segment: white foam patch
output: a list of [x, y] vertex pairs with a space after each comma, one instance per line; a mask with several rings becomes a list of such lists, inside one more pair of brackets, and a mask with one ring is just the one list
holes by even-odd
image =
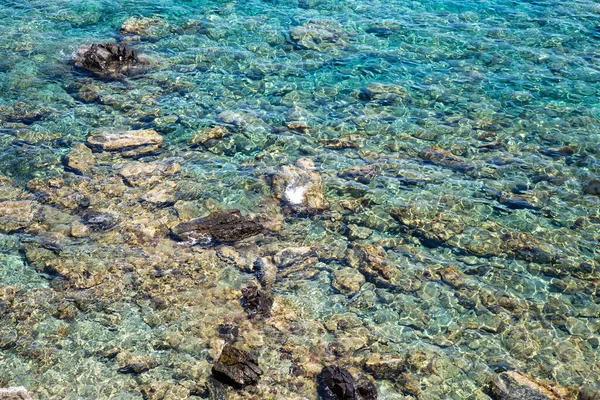
[[305, 193], [306, 193], [308, 186], [295, 186], [291, 185], [286, 188], [284, 194], [285, 198], [287, 202], [293, 205], [298, 205], [303, 203]]

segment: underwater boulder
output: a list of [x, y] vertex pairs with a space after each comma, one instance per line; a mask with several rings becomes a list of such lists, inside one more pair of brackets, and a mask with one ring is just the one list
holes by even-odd
[[465, 173], [474, 171], [474, 166], [469, 164], [459, 157], [446, 150], [443, 149], [437, 146], [429, 146], [421, 151], [419, 155], [423, 160], [432, 164], [448, 168], [455, 171]]
[[287, 165], [282, 167], [280, 173], [276, 174], [271, 177], [271, 183], [275, 193], [275, 197], [280, 200], [285, 204], [294, 212], [302, 214], [316, 214], [321, 212], [328, 208], [329, 204], [325, 196], [321, 176], [315, 170], [314, 161], [304, 158], [297, 160], [296, 165]]
[[575, 398], [567, 389], [551, 383], [542, 382], [519, 371], [507, 371], [499, 374], [494, 377], [491, 383], [490, 392], [492, 399], [497, 400], [520, 400], [524, 399], [533, 400], [574, 400]]
[[102, 44], [83, 45], [75, 52], [74, 56], [76, 65], [101, 76], [111, 78], [120, 78], [141, 71], [141, 67], [147, 63], [142, 59], [138, 57], [137, 51], [125, 44], [107, 43]]
[[338, 290], [342, 293], [347, 295], [351, 295], [358, 292], [363, 284], [365, 283], [365, 279], [364, 275], [357, 270], [350, 267], [337, 270], [333, 273], [334, 277], [333, 281], [332, 286]]
[[585, 194], [600, 195], [600, 180], [596, 179], [594, 179], [589, 181], [583, 185], [583, 191]]
[[177, 240], [185, 242], [192, 245], [197, 244], [206, 245], [227, 244], [231, 244], [258, 234], [263, 232], [264, 228], [261, 224], [241, 214], [240, 210], [235, 209], [215, 212], [207, 216], [180, 223], [171, 228], [171, 236]]
[[144, 40], [155, 41], [164, 37], [165, 37], [171, 33], [171, 28], [166, 20], [156, 16], [151, 17], [131, 17], [124, 21], [120, 31], [124, 39], [131, 40]]
[[33, 398], [24, 387], [9, 387], [7, 388], [0, 388], [0, 399], [7, 400], [33, 400]]
[[386, 83], [376, 83], [378, 82], [369, 84], [366, 88], [361, 89], [359, 96], [360, 99], [364, 101], [369, 101], [377, 103], [381, 105], [391, 105], [404, 102], [410, 100], [410, 96], [407, 90], [403, 87], [399, 85]]
[[224, 347], [218, 360], [212, 367], [212, 375], [222, 382], [238, 388], [258, 383], [262, 372], [258, 365], [258, 358], [254, 354], [237, 348], [230, 344], [226, 344]]
[[357, 400], [355, 383], [354, 379], [348, 371], [337, 366], [331, 365], [324, 368], [323, 369], [317, 378], [319, 382], [319, 393], [322, 399], [327, 400]]
[[377, 392], [375, 386], [372, 382], [365, 380], [357, 383], [350, 373], [347, 370], [335, 365], [331, 365], [323, 368], [317, 378], [319, 385], [319, 394], [321, 399], [326, 400], [377, 400]]
[[258, 316], [266, 318], [271, 317], [271, 308], [273, 304], [273, 298], [253, 285], [242, 289], [242, 304], [246, 311], [250, 317]]
[[28, 227], [33, 223], [37, 209], [37, 205], [33, 201], [27, 200], [19, 200], [15, 201], [4, 201], [0, 202], [0, 232], [5, 233], [11, 232]]
[[81, 175], [85, 174], [85, 173], [97, 163], [92, 152], [90, 148], [81, 143], [74, 146], [70, 153], [64, 157], [63, 162], [65, 169], [74, 173]]
[[348, 33], [344, 31], [342, 27], [337, 21], [321, 19], [314, 19], [303, 25], [292, 27], [289, 32], [290, 37], [295, 45], [299, 48], [320, 51], [325, 51], [332, 47], [344, 46], [347, 42], [348, 38]]
[[104, 231], [109, 230], [116, 226], [118, 222], [114, 214], [109, 213], [101, 212], [89, 209], [86, 209], [82, 214], [81, 218], [83, 223], [88, 226], [95, 231]]
[[110, 131], [100, 131], [87, 138], [86, 145], [95, 151], [104, 151], [119, 152], [125, 157], [137, 157], [159, 153], [164, 139], [154, 129], [146, 129], [144, 130]]

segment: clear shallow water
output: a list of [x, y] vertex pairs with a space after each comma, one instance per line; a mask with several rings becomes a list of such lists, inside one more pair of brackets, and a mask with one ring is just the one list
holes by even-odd
[[[227, 322], [239, 325], [244, 346], [260, 350], [264, 377], [254, 394], [231, 392], [231, 397], [314, 398], [314, 367], [334, 362], [375, 378], [381, 398], [486, 399], [485, 384], [494, 373], [509, 367], [574, 388], [599, 382], [598, 197], [582, 193], [582, 185], [599, 176], [598, 154], [600, 121], [598, 52], [600, 6], [593, 2], [345, 2], [308, 0], [299, 2], [209, 2], [24, 1], [0, 3], [0, 24], [5, 37], [0, 46], [0, 168], [3, 200], [33, 199], [36, 217], [18, 229], [2, 228], [0, 262], [3, 306], [0, 377], [4, 386], [24, 385], [41, 398], [148, 398], [204, 397], [204, 384], [219, 348], [216, 325]], [[109, 127], [123, 129], [155, 128], [166, 140], [162, 155], [140, 161], [174, 159], [183, 166], [177, 174], [163, 179], [176, 185], [175, 206], [157, 207], [139, 200], [149, 188], [128, 187], [115, 172], [134, 160], [99, 153], [95, 168], [81, 177], [64, 170], [63, 158], [95, 130]], [[278, 235], [259, 239], [248, 256], [234, 260], [221, 249], [190, 248], [172, 244], [164, 229], [180, 221], [228, 208], [270, 216], [280, 215], [285, 225]], [[130, 17], [157, 17], [147, 37], [125, 39], [153, 64], [148, 73], [116, 81], [102, 81], [73, 67], [71, 55], [81, 44], [117, 41], [122, 23]], [[256, 279], [250, 268], [254, 258], [297, 246], [313, 246], [316, 254], [294, 274], [281, 273], [272, 290], [278, 308], [270, 321], [247, 321], [238, 300], [240, 287]], [[296, 215], [272, 199], [274, 189], [267, 178], [304, 156], [315, 162], [330, 208], [314, 217]], [[72, 227], [80, 219], [75, 202], [88, 195], [93, 208], [118, 214], [119, 228], [75, 237]], [[374, 277], [365, 272], [359, 249], [366, 244], [380, 244], [388, 271]], [[344, 268], [359, 269], [369, 278], [356, 293], [340, 293], [333, 279]], [[197, 130], [226, 125], [230, 133], [207, 148], [187, 145]], [[138, 376], [117, 373], [133, 356], [157, 359], [158, 366]], [[392, 378], [373, 366], [378, 358], [407, 358], [402, 379]], [[353, 179], [341, 170], [374, 164], [368, 179]], [[350, 148], [335, 149], [329, 139], [352, 141]], [[317, 40], [302, 40], [300, 27], [316, 33]], [[305, 121], [307, 129], [288, 129], [293, 121]], [[422, 353], [427, 366], [413, 360]]]

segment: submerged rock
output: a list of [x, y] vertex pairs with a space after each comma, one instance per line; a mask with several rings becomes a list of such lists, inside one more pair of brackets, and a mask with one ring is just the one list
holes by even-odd
[[494, 377], [491, 384], [490, 393], [491, 397], [495, 400], [521, 400], [525, 399], [530, 400], [575, 400], [574, 395], [564, 388], [554, 384], [544, 383], [519, 371], [508, 371], [501, 373]]
[[391, 105], [405, 101], [410, 98], [408, 91], [402, 86], [394, 84], [377, 83], [373, 83], [362, 89], [359, 96], [361, 100], [370, 101], [378, 103], [381, 105]]
[[281, 172], [272, 176], [272, 184], [276, 198], [282, 201], [293, 211], [298, 213], [313, 214], [324, 211], [329, 205], [324, 193], [321, 176], [314, 170], [315, 166], [311, 159], [299, 159], [295, 166], [289, 165], [283, 166]]
[[422, 159], [431, 162], [432, 164], [442, 166], [456, 171], [465, 173], [473, 171], [474, 167], [452, 153], [437, 146], [431, 146], [422, 150], [419, 155]]
[[239, 337], [239, 329], [237, 326], [227, 323], [223, 324], [218, 324], [217, 330], [219, 337], [223, 339], [227, 343], [234, 343], [238, 341]]
[[194, 147], [205, 146], [206, 148], [210, 148], [215, 146], [218, 140], [222, 139], [229, 135], [229, 131], [224, 127], [220, 126], [213, 127], [197, 131], [193, 135], [188, 141], [188, 145]]
[[353, 294], [359, 291], [362, 285], [365, 281], [365, 278], [360, 272], [353, 268], [347, 267], [348, 268], [343, 268], [334, 272], [333, 288], [334, 287], [341, 292], [347, 295]]
[[258, 316], [267, 318], [271, 316], [271, 310], [273, 303], [273, 299], [268, 295], [253, 285], [242, 289], [242, 304], [247, 312], [251, 317]]
[[356, 389], [354, 379], [348, 371], [340, 367], [331, 365], [324, 368], [323, 369], [318, 377], [320, 394], [323, 399], [328, 400], [352, 400], [356, 399]]
[[164, 19], [154, 16], [156, 17], [131, 17], [124, 21], [121, 27], [121, 34], [127, 36], [127, 39], [135, 39], [133, 40], [143, 39], [156, 40], [166, 36], [170, 33], [170, 28], [168, 24]]
[[240, 387], [257, 384], [262, 373], [258, 365], [258, 358], [254, 355], [246, 351], [237, 348], [230, 344], [226, 344], [224, 347], [218, 360], [212, 367], [212, 372], [215, 377], [221, 381], [235, 387]]
[[323, 51], [331, 47], [340, 46], [345, 45], [348, 36], [339, 23], [335, 21], [327, 20], [312, 20], [307, 23], [290, 29], [290, 37], [299, 48]]
[[249, 218], [242, 215], [239, 210], [234, 209], [215, 212], [206, 217], [196, 219], [180, 223], [171, 229], [171, 233], [174, 238], [192, 245], [198, 244], [208, 246], [222, 243], [229, 244], [245, 239], [263, 232], [264, 228], [261, 224]]
[[377, 176], [381, 169], [378, 165], [372, 164], [367, 164], [369, 165], [357, 166], [348, 168], [338, 172], [338, 177], [344, 178], [351, 179], [364, 184], [369, 184], [372, 179]]
[[164, 138], [151, 128], [144, 130], [134, 130], [110, 132], [100, 132], [87, 138], [87, 146], [97, 151], [110, 151], [119, 152], [126, 157], [136, 157], [146, 155], [155, 154], [159, 152], [163, 142]]
[[346, 369], [333, 365], [331, 365], [323, 368], [317, 378], [319, 385], [319, 394], [322, 399], [327, 400], [377, 400], [377, 392], [375, 386], [370, 381], [362, 381], [358, 384]]
[[70, 153], [65, 157], [64, 161], [65, 169], [81, 175], [85, 173], [97, 163], [94, 157], [90, 148], [80, 143], [73, 147]]
[[0, 399], [5, 400], [33, 400], [33, 398], [28, 392], [26, 388], [22, 387], [9, 387], [7, 388], [0, 388]]
[[600, 180], [594, 179], [589, 181], [583, 185], [583, 191], [585, 194], [600, 195]]
[[104, 77], [119, 78], [137, 72], [141, 72], [141, 67], [145, 64], [144, 60], [139, 58], [136, 50], [124, 44], [106, 43], [100, 44], [84, 45], [75, 52], [75, 64], [92, 72]]
[[120, 170], [119, 174], [123, 179], [125, 183], [131, 186], [149, 186], [163, 181], [165, 177], [170, 176], [180, 171], [181, 165], [173, 160], [159, 160], [161, 161], [149, 162], [136, 162], [128, 165]]
[[118, 222], [116, 218], [113, 214], [102, 212], [94, 211], [96, 210], [86, 209], [82, 214], [82, 222], [90, 227], [93, 231], [103, 231], [108, 230], [116, 226]]
[[0, 232], [6, 233], [28, 227], [33, 222], [36, 211], [36, 207], [34, 202], [29, 200], [18, 200], [16, 201], [4, 201], [0, 202]]

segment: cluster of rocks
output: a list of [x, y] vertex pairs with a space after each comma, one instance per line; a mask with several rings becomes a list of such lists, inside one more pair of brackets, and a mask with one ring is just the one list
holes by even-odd
[[[317, 140], [328, 149], [356, 151], [367, 164], [338, 171], [339, 188], [345, 198], [336, 203], [326, 196], [322, 177], [313, 161], [302, 157], [293, 164], [288, 160], [267, 179], [277, 203], [293, 217], [309, 217], [325, 231], [339, 232], [353, 244], [330, 243], [326, 234], [321, 245], [275, 243], [291, 234], [286, 231], [275, 239], [266, 220], [234, 210], [194, 209], [195, 201], [181, 201], [177, 194], [180, 163], [152, 158], [165, 151], [163, 137], [153, 129], [96, 131], [65, 158], [65, 168], [78, 176], [30, 181], [29, 192], [3, 192], [0, 201], [0, 232], [30, 235], [21, 250], [32, 267], [52, 277], [52, 286], [60, 295], [46, 291], [2, 293], [2, 306], [22, 336], [1, 330], [0, 344], [10, 346], [19, 337], [18, 351], [43, 365], [50, 365], [54, 355], [35, 349], [41, 303], [47, 302], [53, 317], [66, 324], [92, 309], [95, 318], [116, 332], [120, 315], [108, 305], [125, 293], [143, 313], [144, 322], [154, 330], [153, 347], [173, 354], [173, 371], [157, 357], [134, 356], [120, 349], [103, 349], [93, 354], [108, 364], [115, 358], [118, 374], [144, 375], [145, 383], [162, 369], [184, 377], [175, 383], [154, 381], [139, 385], [146, 398], [180, 398], [201, 393], [206, 386], [218, 399], [226, 390], [215, 381], [239, 388], [259, 385], [262, 374], [256, 353], [242, 349], [263, 348], [261, 365], [269, 365], [269, 383], [251, 390], [268, 399], [270, 385], [278, 383], [277, 395], [282, 398], [292, 393], [319, 393], [325, 399], [372, 399], [378, 396], [370, 377], [390, 382], [408, 398], [426, 398], [428, 388], [443, 383], [446, 358], [422, 357], [365, 360], [365, 348], [394, 356], [398, 350], [380, 347], [387, 336], [377, 333], [378, 322], [388, 319], [401, 320], [404, 330], [414, 332], [415, 337], [448, 348], [470, 339], [469, 331], [483, 335], [472, 341], [486, 340], [485, 333], [498, 334], [499, 341], [518, 361], [529, 360], [542, 347], [524, 326], [512, 326], [511, 313], [521, 314], [533, 308], [531, 304], [516, 300], [515, 296], [472, 287], [472, 281], [457, 266], [423, 268], [422, 278], [405, 274], [395, 253], [409, 254], [416, 265], [436, 263], [413, 246], [402, 247], [403, 238], [382, 237], [381, 232], [404, 232], [429, 247], [447, 246], [471, 256], [511, 258], [544, 266], [556, 291], [595, 293], [595, 280], [581, 286], [565, 278], [594, 275], [596, 261], [572, 266], [556, 247], [528, 233], [487, 221], [473, 221], [450, 206], [430, 209], [418, 203], [383, 211], [366, 185], [389, 179], [389, 166], [360, 145], [360, 135]], [[216, 114], [212, 128], [198, 130], [187, 143], [197, 154], [204, 149], [218, 155], [253, 154], [265, 142], [253, 143], [249, 135], [255, 125], [250, 112], [226, 111]], [[316, 322], [269, 289], [278, 284], [300, 289], [309, 277], [311, 283], [326, 279], [352, 311]], [[148, 64], [127, 44], [96, 44], [78, 49], [75, 64], [102, 77], [119, 78], [146, 70]], [[508, 371], [492, 377], [488, 393], [493, 399], [574, 399], [577, 392], [540, 381], [519, 371]], [[429, 332], [426, 307], [395, 306], [399, 298], [431, 299], [447, 288], [449, 306], [473, 311], [474, 318], [435, 337]], [[290, 41], [299, 49], [335, 52], [350, 42], [350, 35], [332, 21], [314, 20], [290, 30]], [[443, 144], [412, 153], [425, 164], [477, 176], [477, 168], [461, 152]], [[395, 84], [373, 83], [354, 93], [365, 107], [400, 106], [413, 101], [407, 89]], [[122, 41], [158, 40], [172, 28], [159, 17], [125, 20], [121, 29]], [[569, 313], [548, 304], [537, 314], [563, 331], [594, 339]], [[221, 276], [239, 271], [255, 274], [262, 288], [251, 283], [240, 290], [215, 286]], [[540, 210], [534, 200], [497, 191], [490, 198], [512, 210]], [[297, 115], [290, 115], [283, 133], [308, 139], [318, 128]], [[42, 117], [43, 111], [6, 111], [4, 119], [26, 123]], [[371, 326], [358, 316], [365, 309], [374, 310], [379, 300], [395, 305], [378, 311]], [[181, 28], [187, 32], [208, 34], [210, 26], [196, 21]], [[376, 25], [366, 31], [379, 37], [391, 36], [395, 30]], [[600, 194], [597, 180], [589, 180], [583, 187], [584, 194]], [[100, 97], [91, 84], [79, 93], [91, 101]], [[215, 364], [189, 362], [208, 351]], [[553, 157], [573, 154], [570, 148], [541, 152]], [[262, 71], [247, 71], [244, 76], [258, 82], [265, 76]], [[580, 313], [585, 318], [597, 318], [597, 311], [591, 306]], [[593, 389], [579, 392], [579, 400], [595, 399]], [[68, 331], [60, 329], [50, 335], [57, 344]], [[363, 129], [368, 115], [350, 121]], [[576, 226], [597, 225], [592, 215]], [[466, 273], [479, 274], [486, 266], [475, 266]], [[191, 329], [178, 332], [180, 318]], [[350, 369], [329, 365], [334, 358]], [[208, 369], [216, 379], [204, 382]], [[107, 163], [119, 165], [107, 174]], [[296, 219], [294, 229], [306, 229]], [[341, 221], [336, 214], [350, 210]], [[243, 275], [244, 282], [256, 278], [251, 275]], [[177, 116], [168, 116], [164, 121], [177, 121]]]

